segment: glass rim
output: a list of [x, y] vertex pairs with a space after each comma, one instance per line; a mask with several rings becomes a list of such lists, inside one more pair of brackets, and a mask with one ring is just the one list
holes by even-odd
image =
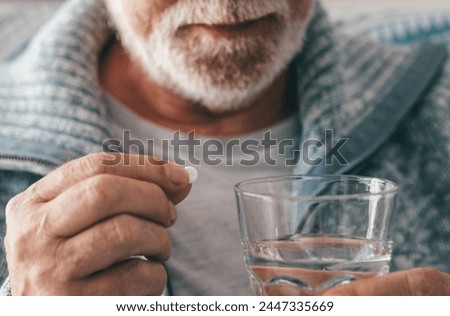
[[[250, 179], [237, 183], [234, 187], [236, 194], [262, 199], [296, 201], [310, 201], [333, 200], [347, 200], [369, 198], [367, 199], [379, 198], [385, 196], [395, 195], [398, 191], [398, 184], [390, 180], [382, 178], [366, 176], [352, 175], [340, 175], [324, 174], [322, 175], [284, 175], [269, 177], [263, 177]], [[274, 182], [278, 182], [286, 180], [305, 180], [307, 179], [322, 179], [347, 180], [356, 180], [359, 182], [375, 180], [388, 185], [389, 187], [381, 190], [378, 192], [369, 192], [346, 194], [309, 195], [299, 196], [295, 196], [279, 195], [253, 192], [243, 189], [243, 186], [248, 185]]]

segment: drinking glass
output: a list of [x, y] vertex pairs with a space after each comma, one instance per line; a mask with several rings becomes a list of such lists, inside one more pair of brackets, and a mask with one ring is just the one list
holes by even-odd
[[298, 176], [294, 175], [251, 180], [240, 183], [235, 186], [244, 256], [253, 295], [319, 295], [329, 288], [356, 280], [388, 274], [393, 244], [391, 235], [397, 185], [390, 181], [376, 178], [345, 175]]

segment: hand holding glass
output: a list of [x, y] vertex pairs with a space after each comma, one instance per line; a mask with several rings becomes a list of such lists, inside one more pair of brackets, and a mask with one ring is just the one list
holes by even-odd
[[393, 244], [391, 240], [392, 218], [397, 190], [397, 185], [390, 181], [374, 178], [351, 176], [287, 176], [282, 177], [258, 179], [239, 183], [235, 188], [237, 198], [241, 233], [246, 267], [249, 274], [253, 295], [319, 295], [328, 288], [360, 279], [388, 274]]

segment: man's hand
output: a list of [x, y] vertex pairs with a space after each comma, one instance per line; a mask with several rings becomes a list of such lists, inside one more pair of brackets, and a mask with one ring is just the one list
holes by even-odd
[[[56, 170], [10, 201], [6, 209], [7, 233], [5, 239], [5, 245], [13, 295], [159, 295], [164, 289], [167, 277], [162, 263], [170, 257], [171, 245], [167, 230], [176, 220], [175, 205], [188, 195], [190, 189], [188, 173], [182, 167], [155, 160], [139, 166], [139, 156], [129, 156], [129, 165], [125, 166], [123, 156], [119, 165], [109, 166], [104, 164], [105, 160], [111, 161], [111, 154], [95, 154], [71, 162]], [[148, 260], [141, 259], [134, 256], [145, 256]]]
[[388, 296], [392, 295], [397, 296], [414, 296], [412, 295], [429, 296], [434, 295], [445, 296], [450, 295], [450, 275], [438, 271], [430, 268], [420, 268], [416, 269], [402, 271], [390, 274], [384, 277], [371, 278], [353, 282], [346, 285], [336, 287], [322, 294], [325, 295], [338, 295], [361, 296], [374, 296], [372, 295]]

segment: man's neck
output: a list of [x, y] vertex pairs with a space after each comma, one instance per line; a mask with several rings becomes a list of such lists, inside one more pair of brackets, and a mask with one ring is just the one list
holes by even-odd
[[101, 83], [106, 90], [131, 110], [143, 118], [170, 129], [188, 132], [195, 130], [198, 135], [229, 136], [247, 133], [271, 126], [292, 114], [293, 110], [291, 94], [287, 90], [288, 76], [289, 71], [284, 71], [274, 82], [253, 101], [249, 104], [236, 111], [223, 113], [212, 113], [200, 104], [191, 101], [174, 94], [167, 89], [158, 85], [148, 78], [137, 63], [124, 50], [118, 42], [113, 42], [102, 57], [99, 73]]

